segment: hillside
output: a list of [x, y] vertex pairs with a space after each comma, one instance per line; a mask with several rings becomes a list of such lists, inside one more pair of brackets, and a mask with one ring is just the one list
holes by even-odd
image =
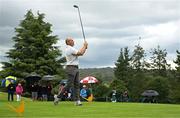
[[102, 79], [102, 80], [108, 82], [106, 81], [111, 81], [114, 77], [114, 75], [113, 68], [108, 67], [106, 68], [94, 68], [80, 69], [80, 79], [81, 79], [87, 76], [94, 76], [94, 77]]

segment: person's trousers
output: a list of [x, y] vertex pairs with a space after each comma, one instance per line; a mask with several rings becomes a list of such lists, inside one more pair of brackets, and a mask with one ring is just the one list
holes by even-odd
[[12, 92], [8, 92], [8, 101], [10, 101], [10, 97], [12, 102], [14, 100], [13, 96], [14, 98], [14, 93]]
[[75, 101], [81, 100], [80, 99], [79, 95], [80, 97], [80, 85], [79, 76], [79, 72], [78, 67], [72, 66], [67, 66], [66, 69], [66, 74], [68, 79], [67, 84], [68, 85], [64, 88], [67, 89], [65, 90], [72, 91], [73, 99]]
[[17, 101], [21, 101], [21, 95], [20, 94], [16, 94], [17, 98]]

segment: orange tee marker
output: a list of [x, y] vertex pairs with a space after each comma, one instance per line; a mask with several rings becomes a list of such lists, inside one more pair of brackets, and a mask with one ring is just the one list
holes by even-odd
[[9, 104], [8, 103], [8, 107], [18, 114], [20, 116], [22, 116], [22, 114], [24, 111], [24, 101], [21, 101], [19, 108], [18, 106], [17, 108]]

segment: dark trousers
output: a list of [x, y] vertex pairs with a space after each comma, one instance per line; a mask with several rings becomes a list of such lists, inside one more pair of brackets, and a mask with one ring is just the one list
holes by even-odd
[[79, 72], [78, 67], [71, 66], [67, 66], [66, 69], [66, 74], [68, 79], [67, 84], [68, 85], [64, 88], [69, 91], [71, 90], [72, 92], [74, 102], [75, 101], [80, 100], [80, 85], [79, 76]]
[[8, 100], [9, 102], [11, 97], [11, 101], [15, 100], [13, 99], [14, 93], [15, 92], [8, 92]]

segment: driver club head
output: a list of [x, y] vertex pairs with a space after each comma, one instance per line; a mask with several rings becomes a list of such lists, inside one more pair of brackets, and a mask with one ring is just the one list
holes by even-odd
[[73, 7], [78, 8], [80, 8], [76, 5], [73, 5]]

